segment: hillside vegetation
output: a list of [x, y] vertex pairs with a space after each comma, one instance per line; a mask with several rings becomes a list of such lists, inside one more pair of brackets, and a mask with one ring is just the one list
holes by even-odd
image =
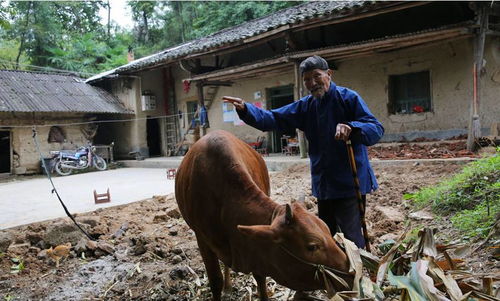
[[405, 198], [413, 201], [414, 205], [418, 208], [430, 206], [435, 214], [450, 217], [454, 227], [466, 234], [465, 238], [481, 238], [486, 237], [495, 223], [500, 217], [500, 148], [497, 148], [496, 154], [489, 157], [483, 158], [466, 166], [462, 171], [451, 178], [444, 181], [436, 185], [427, 187], [422, 189], [416, 193], [405, 195]]

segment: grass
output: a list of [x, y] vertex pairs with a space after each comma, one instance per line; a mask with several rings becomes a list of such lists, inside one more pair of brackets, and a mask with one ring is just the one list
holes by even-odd
[[429, 206], [431, 207], [434, 213], [443, 216], [450, 216], [454, 227], [460, 230], [466, 235], [470, 237], [485, 237], [488, 233], [500, 213], [500, 148], [497, 148], [496, 154], [490, 157], [483, 158], [466, 166], [462, 171], [451, 178], [443, 181], [437, 185], [426, 187], [414, 194], [406, 194], [403, 198], [412, 200], [414, 206], [418, 209]]

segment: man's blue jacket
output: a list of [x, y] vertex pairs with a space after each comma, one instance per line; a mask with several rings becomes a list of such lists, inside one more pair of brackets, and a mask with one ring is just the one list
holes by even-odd
[[264, 110], [246, 102], [246, 112], [238, 112], [241, 119], [246, 123], [260, 130], [265, 131], [277, 129], [285, 130], [297, 128], [304, 131], [309, 143], [309, 152], [312, 180], [312, 192], [315, 197], [322, 200], [355, 197], [353, 178], [349, 163], [346, 145], [344, 141], [335, 140], [336, 127], [338, 123], [348, 124], [352, 129], [351, 138], [355, 154], [361, 193], [365, 194], [377, 189], [378, 185], [372, 169], [368, 160], [367, 146], [377, 143], [384, 133], [384, 129], [380, 122], [374, 117], [361, 97], [354, 91], [344, 87], [337, 86], [332, 81], [329, 90], [321, 99], [314, 98], [310, 95], [304, 97], [297, 101], [277, 109], [269, 110]]

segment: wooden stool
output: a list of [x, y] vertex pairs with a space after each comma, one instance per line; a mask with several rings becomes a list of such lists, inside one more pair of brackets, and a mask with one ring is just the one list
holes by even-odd
[[97, 194], [96, 191], [95, 189], [94, 191], [94, 196], [95, 204], [106, 203], [111, 201], [110, 196], [109, 188], [108, 188], [106, 193], [101, 194]]
[[170, 180], [174, 180], [176, 175], [176, 169], [168, 169], [167, 172], [167, 179]]

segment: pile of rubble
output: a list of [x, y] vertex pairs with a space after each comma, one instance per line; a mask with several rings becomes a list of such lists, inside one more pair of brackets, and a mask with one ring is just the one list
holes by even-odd
[[378, 144], [369, 148], [369, 153], [370, 159], [381, 159], [385, 160], [396, 159], [419, 159], [446, 158], [469, 157], [471, 158], [478, 157], [478, 155], [467, 150], [466, 145], [466, 141], [462, 140], [456, 141], [447, 141], [425, 142], [397, 143]]

